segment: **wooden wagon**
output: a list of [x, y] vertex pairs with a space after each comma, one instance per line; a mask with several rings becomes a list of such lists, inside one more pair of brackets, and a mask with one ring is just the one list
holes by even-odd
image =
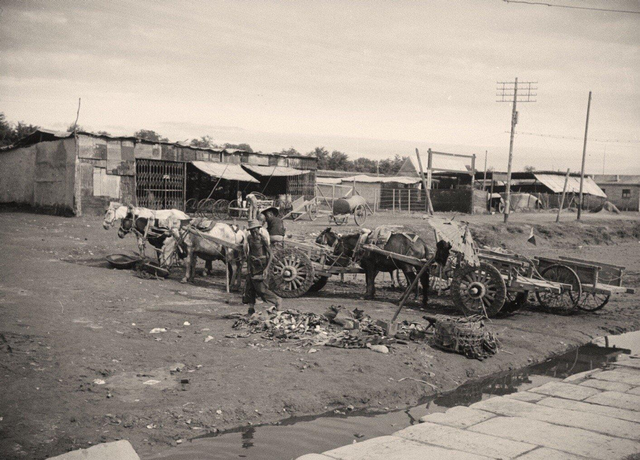
[[635, 293], [635, 289], [624, 287], [622, 283], [625, 267], [563, 256], [556, 258], [538, 257], [536, 258], [541, 275], [547, 279], [569, 279], [574, 287], [575, 306], [585, 311], [596, 311], [602, 309], [608, 302], [612, 294]]
[[370, 210], [365, 198], [359, 195], [353, 195], [347, 198], [347, 197], [336, 199], [333, 203], [332, 212], [329, 216], [329, 223], [333, 222], [337, 225], [345, 225], [348, 221], [349, 215], [352, 215], [355, 223], [359, 226], [365, 223], [368, 213]]

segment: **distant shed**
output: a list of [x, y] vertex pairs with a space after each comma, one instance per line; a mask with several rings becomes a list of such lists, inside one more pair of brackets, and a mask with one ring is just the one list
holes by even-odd
[[640, 175], [594, 175], [593, 179], [600, 188], [606, 193], [608, 200], [621, 210], [626, 211], [640, 211]]

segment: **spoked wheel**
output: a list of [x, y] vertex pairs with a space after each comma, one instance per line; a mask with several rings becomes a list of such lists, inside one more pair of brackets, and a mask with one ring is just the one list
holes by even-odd
[[597, 311], [601, 309], [607, 304], [610, 299], [611, 295], [610, 294], [606, 294], [594, 292], [583, 292], [577, 307], [582, 310], [592, 312]]
[[491, 265], [482, 262], [479, 267], [468, 266], [462, 267], [456, 270], [451, 284], [451, 292], [455, 304], [460, 307], [465, 315], [474, 315], [479, 314], [488, 317], [492, 317], [496, 315], [504, 305], [507, 291], [505, 283], [499, 271]]
[[318, 209], [317, 204], [313, 203], [307, 206], [307, 213], [311, 221], [315, 221], [317, 219], [318, 213]]
[[568, 313], [573, 312], [580, 302], [582, 291], [581, 283], [578, 276], [574, 270], [567, 266], [559, 264], [554, 264], [546, 268], [541, 272], [541, 276], [545, 279], [554, 282], [570, 285], [572, 289], [568, 290], [564, 289], [560, 294], [544, 291], [536, 291], [536, 296], [540, 304], [545, 308], [558, 313]]
[[501, 313], [511, 313], [516, 311], [523, 307], [527, 303], [529, 292], [525, 291], [523, 292], [507, 292], [507, 298], [504, 305], [501, 310]]
[[327, 284], [329, 277], [325, 276], [320, 276], [316, 275], [313, 284], [309, 287], [309, 292], [317, 292], [321, 290]]
[[197, 208], [198, 200], [194, 199], [196, 198], [192, 198], [188, 200], [187, 200], [185, 204], [185, 212], [188, 213], [194, 214], [196, 212]]
[[237, 218], [241, 217], [240, 202], [239, 204], [238, 200], [234, 200], [229, 203], [227, 208], [229, 217], [232, 218]]
[[283, 248], [274, 252], [270, 270], [270, 287], [277, 295], [287, 298], [295, 298], [304, 295], [314, 283], [315, 276], [315, 271], [311, 261], [306, 254], [294, 248]]
[[357, 205], [353, 212], [353, 214], [354, 220], [357, 225], [360, 226], [365, 223], [365, 222], [367, 218], [367, 212], [366, 208], [362, 205]]
[[213, 217], [219, 219], [223, 219], [227, 217], [229, 205], [229, 201], [225, 199], [219, 199], [214, 203], [213, 208]]
[[210, 198], [205, 200], [200, 204], [199, 208], [199, 212], [202, 216], [210, 219], [214, 217], [213, 208], [214, 208], [215, 200]]

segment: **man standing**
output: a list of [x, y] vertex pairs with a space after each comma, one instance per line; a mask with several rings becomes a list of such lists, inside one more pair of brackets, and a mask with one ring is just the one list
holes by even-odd
[[272, 206], [262, 211], [265, 221], [267, 225], [267, 230], [270, 236], [271, 242], [278, 242], [283, 241], [286, 231], [283, 221], [279, 216], [279, 209]]
[[256, 296], [259, 296], [263, 301], [273, 303], [277, 310], [281, 305], [281, 299], [267, 288], [269, 268], [273, 257], [270, 249], [268, 240], [259, 232], [262, 227], [259, 221], [251, 220], [248, 226], [249, 233], [245, 241], [245, 253], [247, 260], [248, 270], [243, 297], [243, 303], [249, 305], [248, 313], [251, 314], [255, 313], [255, 308]]

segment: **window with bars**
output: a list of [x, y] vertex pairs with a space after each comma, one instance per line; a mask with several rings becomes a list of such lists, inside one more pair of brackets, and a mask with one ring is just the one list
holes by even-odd
[[146, 207], [152, 209], [177, 209], [184, 210], [185, 202], [185, 187], [186, 183], [185, 170], [185, 163], [167, 161], [143, 159], [136, 159], [136, 190], [137, 206]]

